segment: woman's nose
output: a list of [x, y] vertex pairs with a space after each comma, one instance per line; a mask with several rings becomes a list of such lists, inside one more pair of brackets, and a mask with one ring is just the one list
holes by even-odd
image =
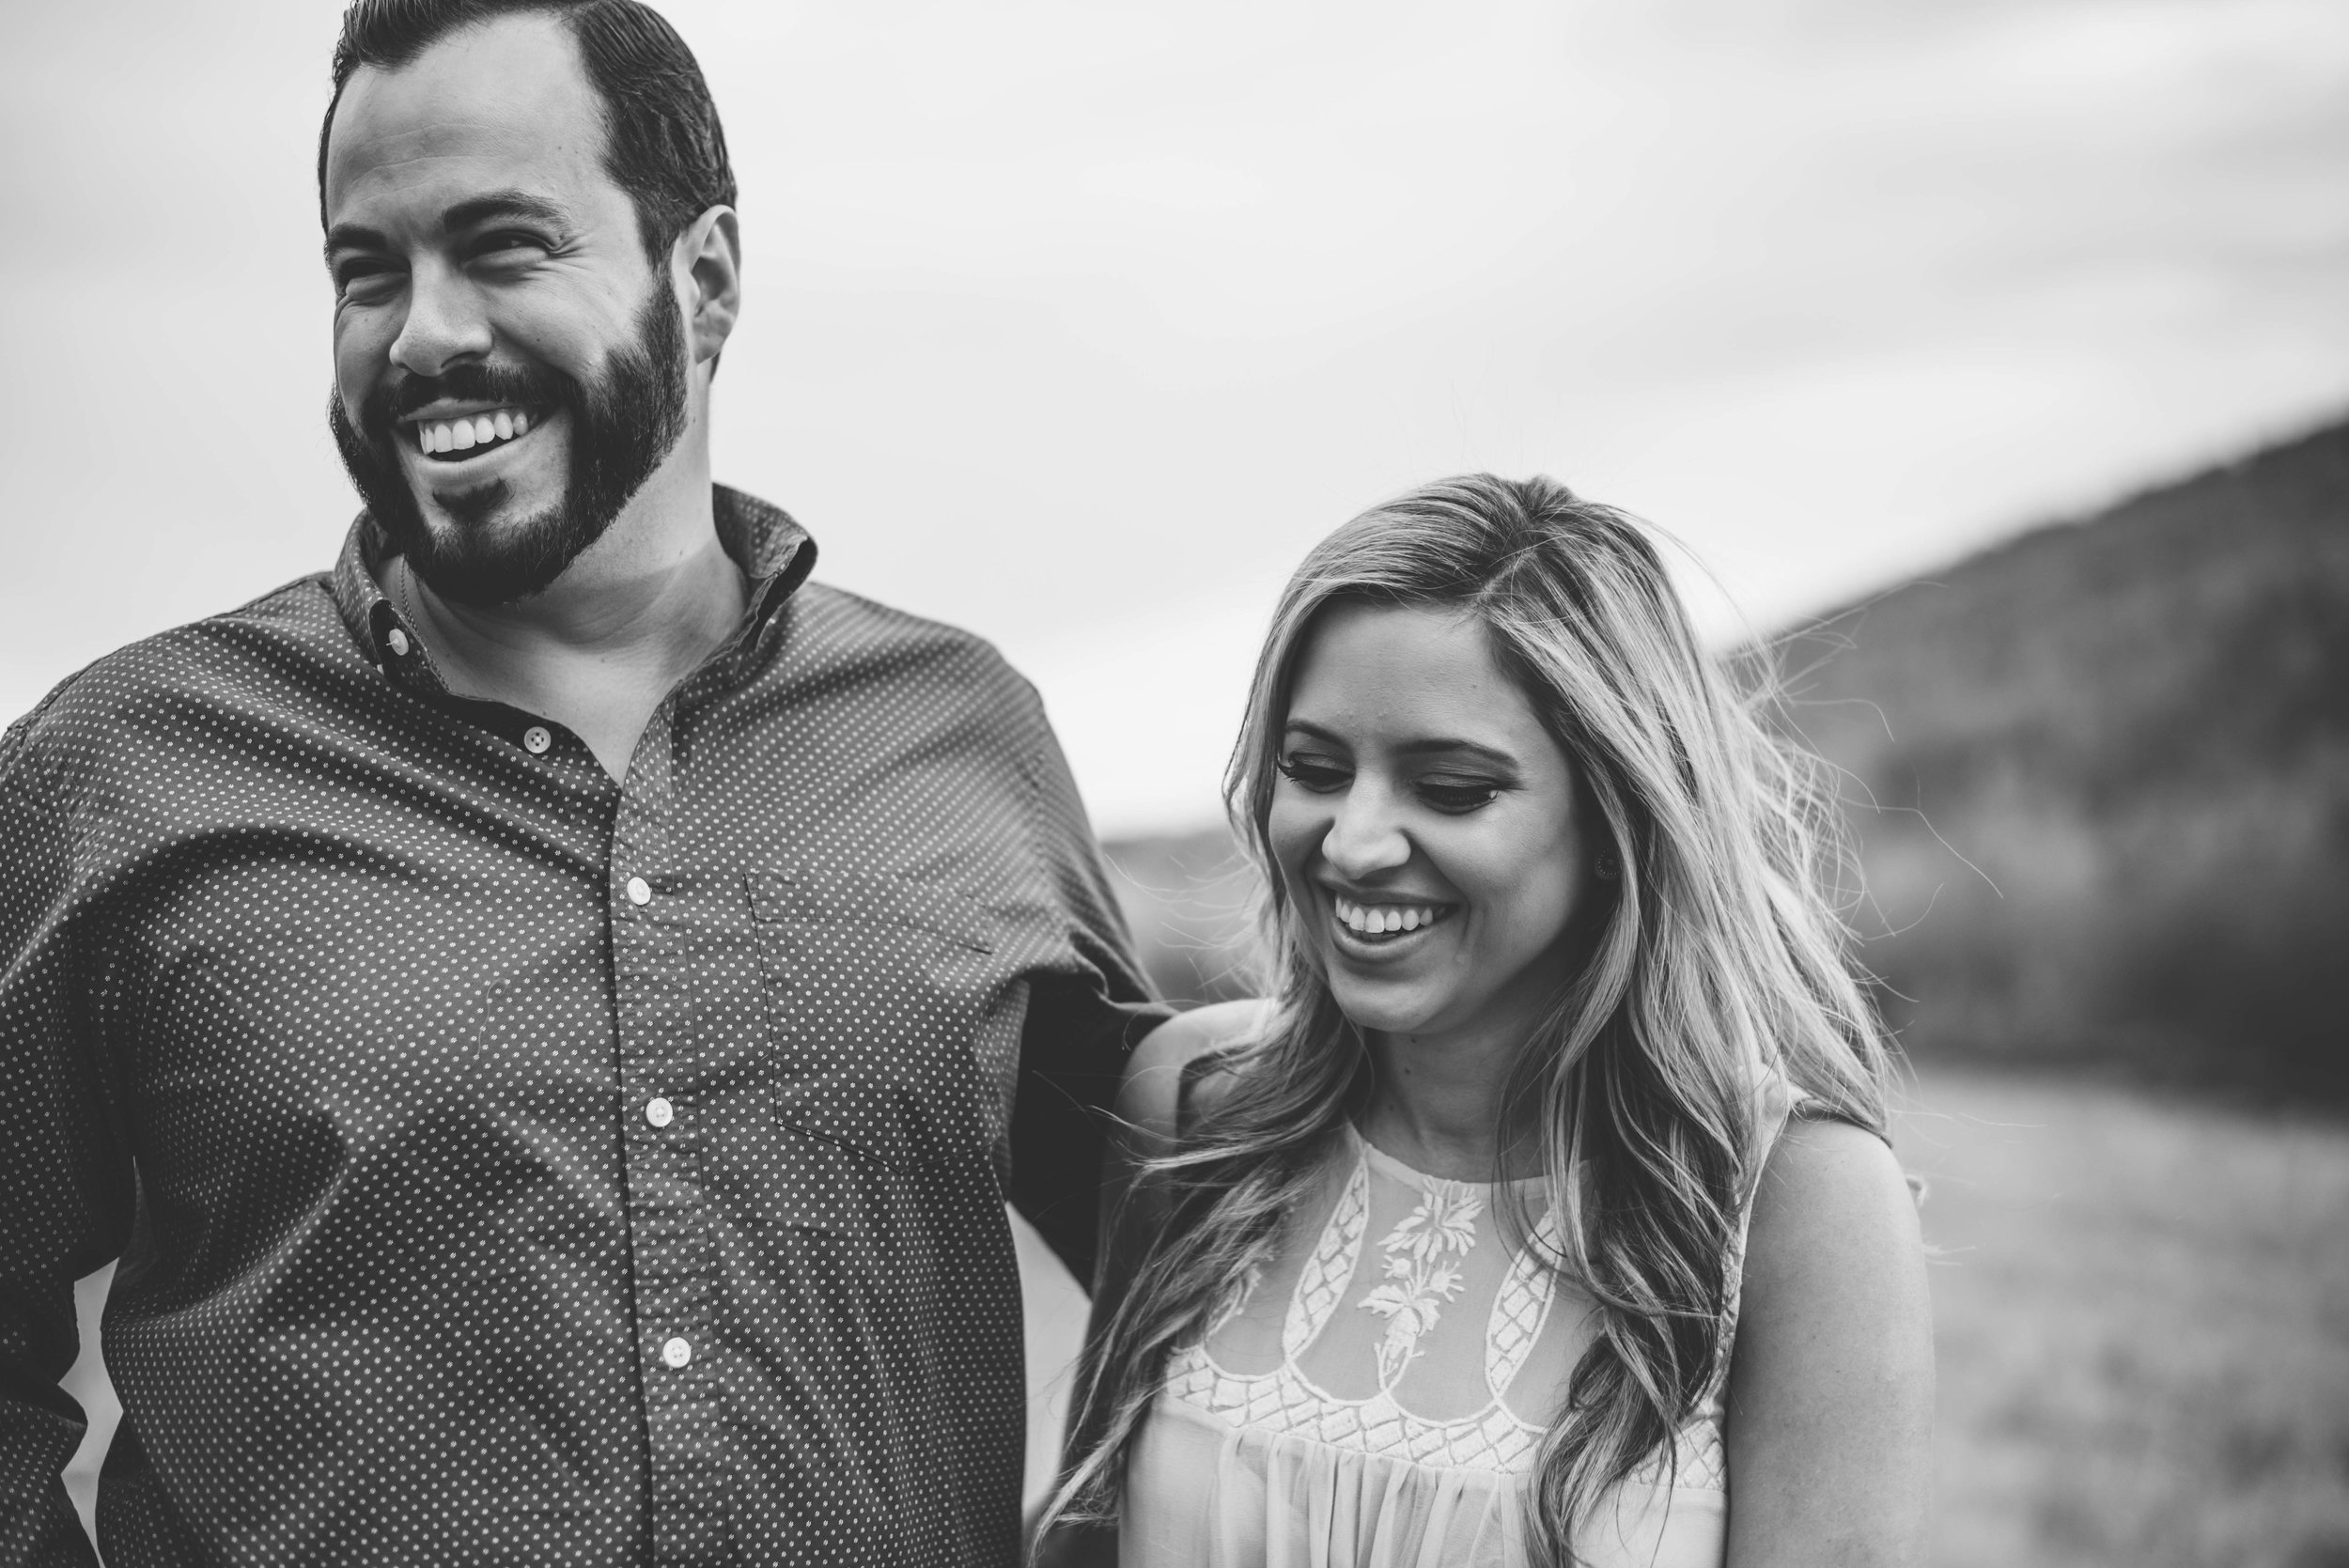
[[1392, 796], [1377, 786], [1360, 780], [1340, 800], [1322, 846], [1322, 855], [1335, 873], [1350, 880], [1365, 878], [1378, 873], [1398, 868], [1410, 859], [1411, 846]]

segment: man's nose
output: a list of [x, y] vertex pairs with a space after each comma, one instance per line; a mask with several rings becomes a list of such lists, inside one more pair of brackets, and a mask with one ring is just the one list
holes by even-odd
[[412, 274], [407, 313], [390, 351], [391, 363], [412, 375], [439, 377], [451, 364], [488, 357], [492, 335], [477, 293], [468, 280], [443, 267], [418, 266]]
[[1403, 825], [1401, 804], [1391, 792], [1375, 783], [1358, 778], [1340, 799], [1322, 846], [1323, 858], [1339, 876], [1354, 881], [1403, 866], [1411, 857], [1412, 846]]

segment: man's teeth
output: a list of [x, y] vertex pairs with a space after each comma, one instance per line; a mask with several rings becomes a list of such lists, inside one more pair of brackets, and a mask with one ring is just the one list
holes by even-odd
[[1341, 922], [1356, 934], [1372, 935], [1408, 931], [1435, 924], [1446, 910], [1440, 906], [1363, 905], [1333, 894], [1334, 910]]
[[531, 427], [528, 415], [518, 410], [501, 409], [490, 412], [448, 421], [420, 423], [417, 427], [420, 450], [427, 455], [463, 450], [525, 435]]

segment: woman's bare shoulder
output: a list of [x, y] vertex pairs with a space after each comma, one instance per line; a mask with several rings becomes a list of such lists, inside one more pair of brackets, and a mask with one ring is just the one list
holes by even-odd
[[1796, 1116], [1770, 1151], [1755, 1198], [1751, 1223], [1756, 1262], [1801, 1270], [1823, 1264], [1861, 1265], [1873, 1257], [1905, 1258], [1919, 1248], [1915, 1204], [1902, 1170], [1888, 1145], [1875, 1134], [1835, 1118]]
[[[1248, 999], [1203, 1006], [1178, 1015], [1147, 1035], [1128, 1059], [1117, 1111], [1124, 1120], [1159, 1139], [1171, 1141], [1176, 1135], [1184, 1078], [1194, 1060], [1253, 1038], [1269, 1019], [1272, 1004], [1266, 999]], [[1192, 1082], [1192, 1110], [1211, 1103], [1229, 1087], [1230, 1074], [1211, 1069]]]
[[1878, 1136], [1841, 1121], [1797, 1118], [1772, 1148], [1753, 1204], [1731, 1379], [1730, 1460], [1737, 1483], [1729, 1560], [1735, 1563], [1857, 1561], [1906, 1564], [1922, 1561], [1934, 1379], [1930, 1308], [1917, 1211], [1895, 1157]]

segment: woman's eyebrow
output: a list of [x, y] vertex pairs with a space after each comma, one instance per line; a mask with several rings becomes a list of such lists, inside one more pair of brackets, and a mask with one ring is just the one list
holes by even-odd
[[1403, 743], [1396, 748], [1397, 752], [1409, 755], [1464, 753], [1479, 757], [1500, 767], [1514, 769], [1518, 766], [1516, 757], [1507, 752], [1464, 738], [1437, 737], [1422, 738]]
[[[1411, 756], [1465, 753], [1483, 759], [1497, 767], [1514, 771], [1519, 767], [1518, 760], [1508, 752], [1461, 737], [1431, 737], [1406, 741], [1395, 748], [1398, 753]], [[1291, 718], [1284, 727], [1284, 734], [1299, 734], [1340, 748], [1350, 748], [1350, 743], [1338, 734], [1308, 720]]]

